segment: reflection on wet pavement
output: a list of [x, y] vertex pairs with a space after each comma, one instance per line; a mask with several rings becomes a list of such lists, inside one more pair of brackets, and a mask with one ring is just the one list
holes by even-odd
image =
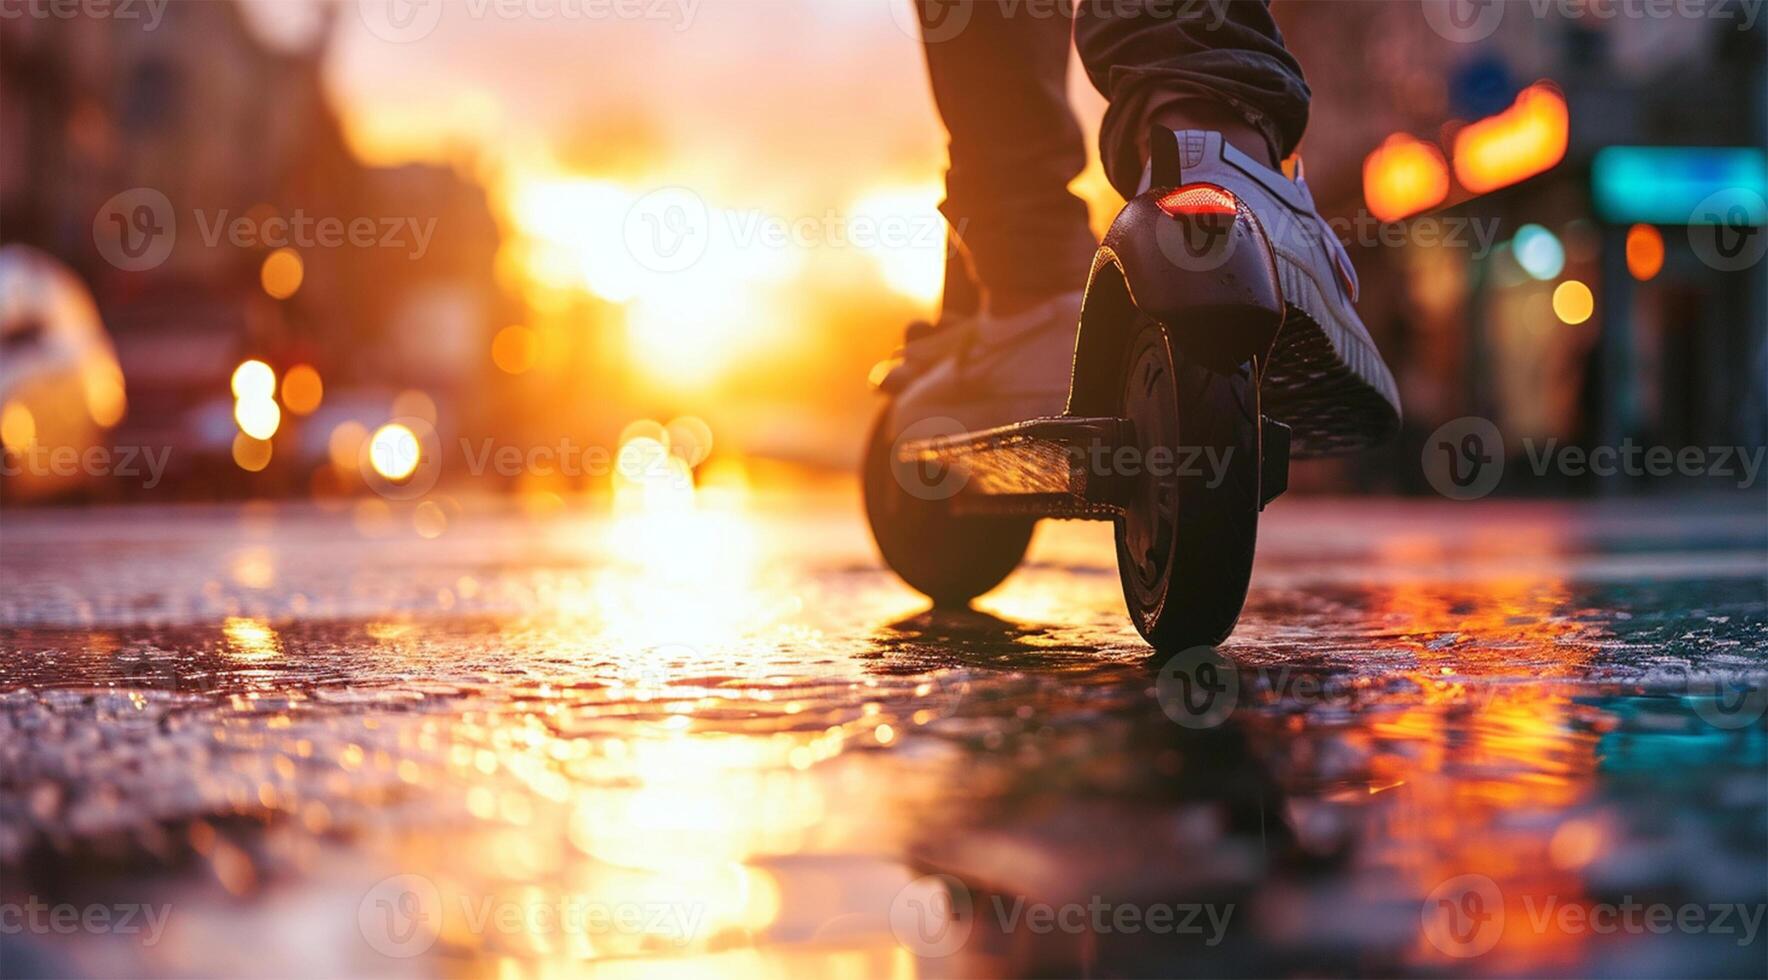
[[346, 516], [303, 510], [102, 511], [8, 515], [0, 564], [0, 899], [9, 904], [164, 908], [162, 929], [75, 935], [27, 926], [3, 937], [6, 975], [567, 975], [589, 960], [616, 972], [992, 975], [1760, 975], [1768, 971], [1768, 721], [1768, 524], [1759, 505], [1357, 505], [1288, 501], [1268, 512], [1248, 615], [1219, 660], [1152, 661], [1123, 616], [1107, 526], [1046, 524], [1027, 567], [972, 613], [929, 612], [875, 563], [859, 519], [839, 505], [638, 515], [461, 516], [442, 538], [363, 537]]

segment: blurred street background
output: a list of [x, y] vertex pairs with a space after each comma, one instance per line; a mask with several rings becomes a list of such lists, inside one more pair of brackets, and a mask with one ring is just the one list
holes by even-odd
[[[1306, 178], [1362, 279], [1359, 309], [1400, 384], [1406, 422], [1394, 444], [1350, 458], [1299, 462], [1265, 519], [1246, 618], [1216, 666], [1229, 710], [1197, 726], [1163, 711], [1170, 684], [1126, 620], [1105, 525], [1045, 525], [1024, 568], [971, 612], [936, 612], [882, 568], [866, 537], [855, 474], [883, 366], [912, 320], [934, 316], [945, 282], [944, 145], [908, 0], [0, 0], [0, 976], [574, 975], [577, 971], [866, 975], [1768, 975], [1768, 20], [1759, 1], [1299, 2], [1272, 5], [1314, 92]], [[1091, 151], [1076, 188], [1101, 232], [1121, 205]], [[1068, 906], [1132, 912], [1138, 927], [1061, 926]], [[1072, 99], [1089, 134], [1105, 105], [1075, 69]], [[109, 925], [54, 926], [54, 908], [107, 909]], [[1594, 928], [1657, 909], [1675, 927]], [[1066, 4], [1026, 2], [1024, 16], [1066, 16]], [[1198, 929], [1151, 928], [1156, 908]]]
[[[55, 473], [47, 462], [8, 468], [6, 501], [248, 498], [374, 499], [358, 474], [361, 442], [396, 417], [436, 425], [444, 493], [518, 493], [545, 505], [611, 489], [611, 465], [576, 475], [473, 465], [467, 446], [617, 451], [629, 423], [699, 418], [713, 435], [701, 480], [801, 480], [851, 471], [874, 400], [866, 380], [911, 319], [931, 314], [942, 284], [942, 133], [928, 95], [912, 19], [893, 3], [507, 4], [189, 2], [56, 8], [9, 0], [4, 21], [0, 237], [45, 253], [72, 273], [63, 291], [14, 247], [6, 262], [5, 445], [138, 446], [170, 451], [161, 481]], [[1497, 19], [1457, 28], [1454, 4], [1277, 4], [1278, 18], [1316, 93], [1303, 155], [1314, 194], [1349, 246], [1364, 284], [1360, 309], [1401, 383], [1408, 433], [1389, 452], [1303, 468], [1300, 488], [1429, 493], [1418, 459], [1429, 432], [1464, 415], [1493, 420], [1518, 458], [1523, 437], [1572, 443], [1763, 446], [1767, 410], [1763, 244], [1764, 30], [1744, 3], [1658, 17], [1621, 4], [1567, 17], [1558, 5], [1489, 4]], [[1666, 492], [1686, 481], [1550, 475], [1505, 485], [1516, 493]], [[1077, 183], [1101, 231], [1119, 204], [1094, 162]], [[248, 359], [268, 365], [239, 412], [234, 370]], [[1076, 70], [1073, 98], [1089, 130], [1104, 106]], [[103, 329], [91, 338], [77, 325], [88, 293]]]

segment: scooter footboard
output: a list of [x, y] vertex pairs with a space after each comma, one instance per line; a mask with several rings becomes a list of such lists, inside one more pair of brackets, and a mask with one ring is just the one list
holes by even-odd
[[1056, 518], [1107, 519], [1121, 512], [1121, 488], [1107, 466], [1096, 462], [1109, 459], [1124, 442], [1124, 420], [1110, 417], [1063, 417], [1032, 420], [982, 431], [916, 440], [903, 444], [896, 453], [899, 464], [949, 468], [965, 478], [950, 499], [951, 506], [959, 512], [1032, 514]]

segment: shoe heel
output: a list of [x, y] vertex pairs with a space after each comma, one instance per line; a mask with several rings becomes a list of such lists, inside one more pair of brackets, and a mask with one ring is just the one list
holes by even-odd
[[1184, 318], [1173, 321], [1162, 320], [1177, 347], [1197, 362], [1220, 371], [1230, 370], [1256, 357], [1265, 358], [1273, 348], [1283, 319], [1281, 314], [1256, 306], [1238, 305], [1197, 306], [1187, 312]]
[[1256, 218], [1231, 192], [1215, 184], [1196, 182], [1150, 193], [1155, 210], [1151, 230], [1156, 252], [1167, 266], [1152, 304], [1137, 304], [1165, 324], [1175, 341], [1189, 356], [1211, 366], [1228, 368], [1270, 351], [1284, 316], [1277, 289], [1275, 266], [1270, 246]]

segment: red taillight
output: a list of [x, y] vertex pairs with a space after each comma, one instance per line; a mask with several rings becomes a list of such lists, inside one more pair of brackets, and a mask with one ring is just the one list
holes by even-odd
[[1182, 186], [1166, 192], [1156, 199], [1157, 206], [1165, 213], [1172, 217], [1200, 218], [1220, 221], [1232, 219], [1236, 212], [1237, 201], [1229, 191], [1212, 184], [1199, 183]]

